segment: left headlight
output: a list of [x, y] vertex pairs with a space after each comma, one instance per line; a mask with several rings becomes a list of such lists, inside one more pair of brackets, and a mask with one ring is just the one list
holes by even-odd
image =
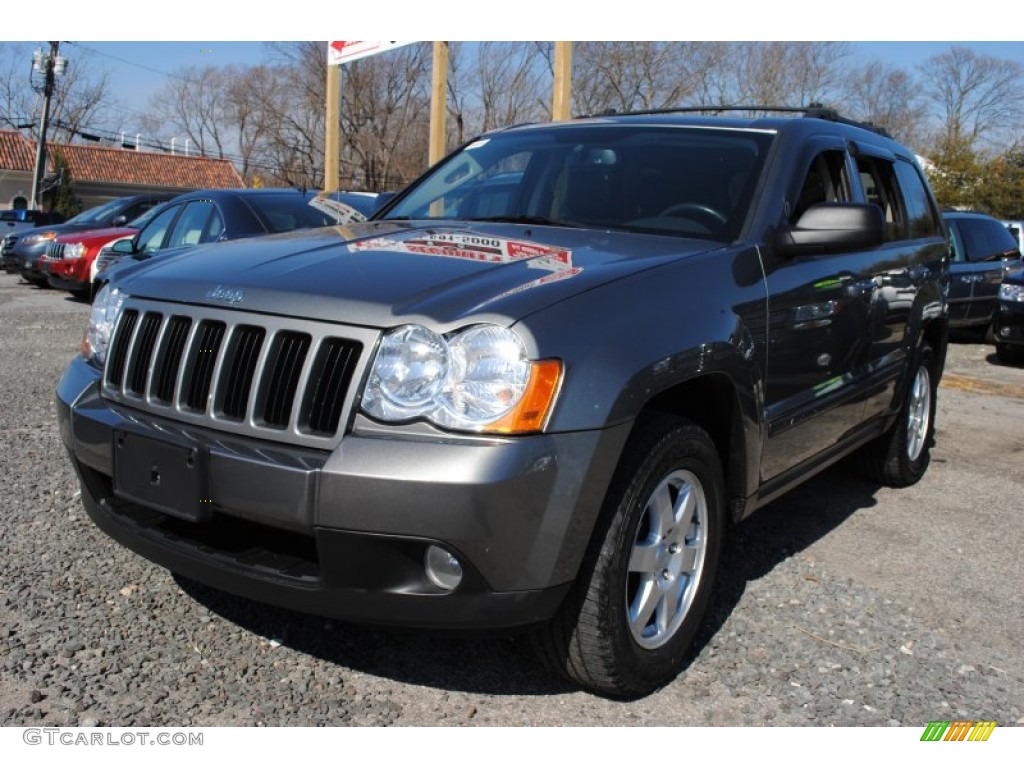
[[1024, 302], [1024, 285], [1013, 284], [1005, 282], [1001, 284], [998, 295], [1000, 300], [1011, 302]]
[[402, 422], [423, 418], [439, 426], [459, 430], [508, 434], [540, 431], [545, 426], [561, 382], [562, 366], [558, 360], [529, 360], [522, 339], [512, 330], [498, 325], [478, 325], [444, 336], [418, 325], [405, 325], [384, 334], [371, 369], [362, 400], [362, 409], [369, 415], [384, 422]]
[[83, 243], [72, 243], [66, 246], [63, 252], [63, 257], [66, 259], [79, 259], [84, 255], [86, 248]]
[[87, 327], [82, 342], [82, 353], [85, 358], [103, 366], [111, 337], [125, 296], [123, 292], [106, 284], [100, 290], [95, 297]]
[[56, 238], [58, 233], [53, 231], [44, 232], [25, 237], [22, 243], [25, 246], [31, 246], [36, 245], [42, 242], [50, 241]]

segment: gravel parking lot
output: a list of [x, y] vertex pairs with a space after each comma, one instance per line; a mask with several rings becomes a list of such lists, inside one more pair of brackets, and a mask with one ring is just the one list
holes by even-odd
[[954, 343], [939, 400], [938, 439], [931, 470], [920, 485], [900, 491], [876, 487], [841, 466], [781, 499], [737, 528], [728, 546], [711, 613], [686, 670], [673, 684], [649, 697], [628, 703], [608, 701], [564, 686], [546, 675], [523, 638], [418, 635], [349, 625], [259, 605], [178, 578], [122, 548], [97, 531], [80, 505], [76, 482], [59, 437], [53, 409], [53, 387], [80, 342], [89, 307], [60, 292], [36, 289], [0, 273], [0, 430], [2, 434], [0, 485], [0, 725], [210, 726], [215, 725], [900, 725], [922, 727], [934, 719], [996, 720], [1000, 726], [1024, 723], [1024, 607], [1020, 525], [1024, 483], [1019, 467], [1024, 451], [1024, 369], [999, 366], [988, 345]]

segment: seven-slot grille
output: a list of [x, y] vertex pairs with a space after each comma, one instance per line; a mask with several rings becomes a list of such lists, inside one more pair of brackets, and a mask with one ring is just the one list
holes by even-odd
[[65, 244], [54, 240], [49, 243], [47, 247], [47, 257], [52, 260], [60, 260], [64, 258]]
[[331, 447], [336, 443], [352, 405], [349, 389], [360, 368], [360, 351], [369, 340], [365, 331], [321, 323], [290, 320], [233, 311], [130, 301], [121, 312], [110, 344], [103, 379], [104, 395], [120, 402], [186, 422], [249, 435], [310, 446]]

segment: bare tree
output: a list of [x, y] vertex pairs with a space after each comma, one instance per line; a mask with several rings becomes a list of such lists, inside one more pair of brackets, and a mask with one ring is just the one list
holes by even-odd
[[[87, 51], [77, 48], [68, 52], [60, 51], [67, 60], [66, 70], [55, 80], [55, 88], [51, 102], [49, 139], [59, 141], [72, 141], [83, 131], [104, 130], [109, 123], [109, 110], [111, 106], [109, 72], [95, 64]], [[32, 47], [22, 43], [0, 43], [0, 127], [14, 128], [30, 125], [33, 137], [38, 133], [39, 118], [42, 106], [42, 95], [33, 90], [31, 83]]]
[[229, 120], [225, 105], [230, 80], [227, 68], [207, 67], [184, 67], [175, 71], [162, 90], [151, 98], [150, 108], [155, 117], [145, 123], [147, 130], [155, 133], [157, 126], [185, 135], [202, 155], [224, 158], [228, 147]]
[[817, 103], [833, 104], [841, 97], [845, 70], [843, 62], [849, 55], [849, 45], [839, 42], [774, 41], [770, 42], [742, 42], [732, 44], [731, 66], [736, 78], [733, 88], [736, 103], [799, 107]]
[[950, 142], [965, 139], [971, 144], [993, 140], [1003, 131], [1012, 129], [1019, 124], [1021, 111], [1019, 104], [1021, 87], [1024, 82], [1024, 68], [1017, 62], [977, 53], [970, 48], [954, 46], [946, 52], [930, 58], [920, 68], [925, 94], [938, 117], [945, 140]]
[[847, 79], [847, 91], [842, 101], [845, 110], [854, 118], [875, 124], [885, 130], [907, 146], [920, 146], [924, 143], [926, 109], [917, 83], [908, 71], [898, 67], [890, 66], [879, 60], [874, 60], [853, 69]]
[[478, 130], [483, 131], [527, 121], [544, 119], [548, 116], [545, 101], [549, 87], [535, 47], [529, 43], [501, 42], [483, 42], [478, 46], [477, 55], [476, 80], [480, 111], [480, 121]]
[[363, 187], [378, 190], [396, 188], [411, 180], [424, 169], [429, 131], [429, 45], [411, 45], [370, 58], [357, 61], [347, 66], [343, 78], [341, 114], [342, 126], [342, 140], [361, 170]]
[[620, 42], [594, 41], [576, 43], [573, 61], [573, 100], [576, 111], [587, 114], [594, 114], [609, 110], [632, 111], [676, 106], [700, 92], [704, 81], [703, 72], [693, 71], [690, 53], [698, 44], [659, 42]]

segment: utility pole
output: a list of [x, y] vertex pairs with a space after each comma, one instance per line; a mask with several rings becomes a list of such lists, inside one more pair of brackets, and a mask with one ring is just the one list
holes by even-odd
[[430, 126], [430, 135], [428, 151], [428, 162], [431, 166], [440, 161], [446, 155], [446, 119], [447, 75], [449, 52], [449, 42], [434, 41], [433, 46], [432, 79], [432, 88]]
[[33, 59], [33, 77], [42, 76], [41, 87], [34, 78], [31, 83], [34, 89], [43, 93], [44, 99], [39, 131], [31, 197], [33, 208], [41, 208], [40, 195], [46, 155], [46, 142], [51, 102], [57, 74], [62, 74], [66, 65], [66, 60], [58, 58], [59, 41], [51, 41], [49, 56], [37, 51]]
[[326, 75], [326, 104], [325, 137], [324, 189], [327, 193], [339, 190], [340, 152], [340, 91], [341, 65], [328, 63]]
[[562, 121], [570, 119], [572, 54], [572, 42], [566, 41], [556, 41], [554, 45], [554, 78], [552, 108], [552, 121]]

